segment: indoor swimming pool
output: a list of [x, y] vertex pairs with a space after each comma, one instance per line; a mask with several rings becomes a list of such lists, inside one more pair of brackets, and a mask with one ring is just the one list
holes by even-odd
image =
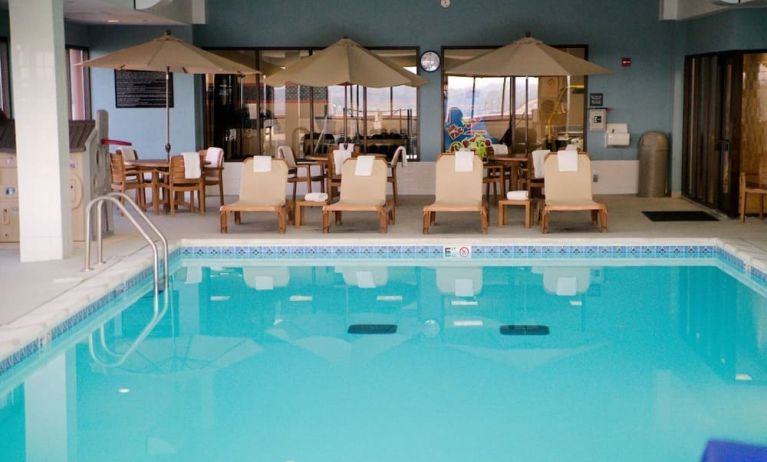
[[624, 261], [591, 259], [339, 259], [221, 258], [190, 250], [174, 260], [170, 288], [156, 301], [145, 281], [125, 289], [105, 306], [0, 376], [0, 459], [4, 461], [313, 461], [698, 461], [708, 439], [718, 438], [767, 445], [767, 288], [720, 258]]

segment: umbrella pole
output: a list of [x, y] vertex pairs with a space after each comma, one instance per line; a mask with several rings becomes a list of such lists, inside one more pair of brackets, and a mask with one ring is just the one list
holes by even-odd
[[363, 139], [364, 153], [367, 154], [367, 147], [368, 141], [367, 137], [368, 133], [367, 107], [367, 87], [363, 87], [363, 118], [364, 116], [363, 123]]
[[348, 88], [346, 84], [344, 84], [344, 97], [343, 120], [344, 125], [343, 132], [343, 142], [346, 143], [347, 141], [347, 136], [348, 122], [347, 118], [348, 100]]
[[165, 135], [166, 142], [165, 147], [166, 155], [166, 159], [169, 163], [171, 146], [170, 141], [170, 130], [169, 123], [170, 125], [169, 90], [169, 86], [170, 74], [169, 67], [166, 67], [165, 78], [165, 97], [166, 121], [165, 119], [166, 131]]
[[528, 110], [529, 98], [529, 90], [528, 86], [529, 82], [529, 77], [526, 76], [525, 79], [525, 149], [528, 154], [530, 152], [529, 145], [528, 133], [529, 129], [529, 114]]

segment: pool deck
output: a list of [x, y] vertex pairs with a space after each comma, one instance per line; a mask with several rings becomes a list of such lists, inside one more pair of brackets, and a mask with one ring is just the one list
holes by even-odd
[[[717, 238], [759, 261], [767, 262], [767, 223], [755, 218], [748, 218], [745, 224], [722, 216], [715, 222], [652, 222], [642, 214], [641, 210], [701, 210], [698, 206], [680, 198], [639, 198], [632, 196], [606, 196], [596, 198], [608, 204], [610, 232], [602, 234], [591, 224], [587, 213], [554, 214], [551, 223], [551, 233], [543, 235], [537, 226], [526, 230], [522, 224], [522, 208], [513, 206], [508, 209], [508, 225], [497, 227], [497, 208], [492, 206], [489, 234], [480, 234], [478, 216], [471, 214], [441, 214], [430, 235], [421, 234], [421, 208], [430, 201], [427, 197], [403, 196], [397, 208], [397, 224], [390, 226], [388, 234], [377, 233], [377, 220], [373, 214], [345, 214], [343, 226], [332, 225], [330, 234], [321, 233], [320, 209], [312, 208], [306, 211], [305, 225], [300, 228], [289, 226], [286, 234], [278, 234], [275, 216], [264, 214], [248, 214], [241, 225], [230, 223], [229, 234], [219, 234], [218, 197], [208, 198], [208, 213], [204, 216], [183, 211], [172, 217], [167, 215], [149, 216], [174, 245], [216, 239], [215, 244], [280, 244], [297, 245], [352, 244], [356, 245], [400, 243], [433, 244], [477, 244], [508, 245], [517, 244], [568, 245], [594, 243], [615, 244], [669, 243]], [[52, 325], [94, 298], [94, 293], [103, 292], [149, 263], [151, 254], [146, 244], [124, 218], [115, 215], [115, 233], [104, 240], [107, 264], [91, 272], [83, 273], [83, 244], [78, 243], [72, 256], [60, 261], [36, 263], [19, 263], [18, 244], [0, 244], [0, 357], [20, 345], [21, 338]]]

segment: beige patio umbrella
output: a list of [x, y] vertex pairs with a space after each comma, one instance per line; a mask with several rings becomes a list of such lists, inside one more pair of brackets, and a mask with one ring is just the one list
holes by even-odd
[[[361, 46], [353, 40], [347, 38], [343, 38], [326, 48], [298, 61], [282, 71], [266, 77], [265, 82], [272, 86], [280, 86], [290, 83], [315, 87], [324, 87], [338, 85], [356, 85], [374, 88], [383, 88], [403, 85], [412, 86], [419, 86], [428, 82], [426, 79], [408, 71], [390, 60], [380, 57]], [[346, 111], [344, 111], [344, 131], [346, 131]]]
[[[447, 69], [446, 73], [452, 75], [475, 76], [510, 77], [574, 76], [604, 74], [611, 73], [610, 70], [547, 45], [529, 35], [500, 48], [491, 50], [454, 67]], [[525, 97], [526, 125], [527, 123], [527, 91]]]
[[241, 75], [258, 73], [258, 71], [248, 66], [222, 57], [194, 46], [167, 33], [146, 43], [116, 51], [101, 57], [85, 61], [81, 66], [109, 68], [120, 70], [155, 71], [165, 72], [166, 106], [166, 138], [165, 151], [169, 158], [171, 149], [170, 140], [169, 84], [170, 74], [175, 72], [190, 74], [236, 74]]

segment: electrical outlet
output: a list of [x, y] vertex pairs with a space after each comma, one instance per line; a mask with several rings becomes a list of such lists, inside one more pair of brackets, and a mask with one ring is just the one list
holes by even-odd
[[597, 174], [593, 174], [593, 183], [597, 183], [599, 180], [599, 175]]

